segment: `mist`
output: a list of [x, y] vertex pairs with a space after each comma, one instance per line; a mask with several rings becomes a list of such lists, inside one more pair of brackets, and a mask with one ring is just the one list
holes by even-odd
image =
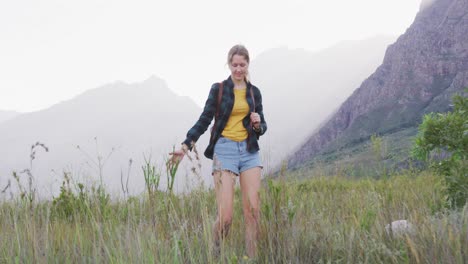
[[[178, 146], [200, 114], [211, 84], [225, 79], [229, 74], [226, 59], [227, 50], [237, 42], [246, 45], [251, 54], [251, 74], [253, 83], [261, 88], [269, 131], [260, 141], [266, 174], [270, 172], [313, 131], [318, 128], [380, 63], [387, 46], [411, 24], [421, 1], [355, 1], [337, 6], [333, 3], [295, 0], [286, 3], [274, 1], [238, 2], [241, 11], [228, 4], [214, 1], [190, 2], [165, 2], [83, 1], [76, 3], [21, 1], [0, 4], [0, 143], [0, 187], [6, 185], [14, 171], [20, 172], [32, 166], [35, 180], [46, 195], [55, 194], [62, 183], [63, 175], [70, 174], [77, 180], [99, 182], [101, 177], [113, 192], [120, 192], [122, 175], [131, 177], [131, 190], [136, 193], [142, 190], [144, 183], [141, 174], [141, 166], [149, 155], [164, 173], [164, 160], [171, 149]], [[204, 181], [207, 186], [211, 185], [210, 162], [202, 157], [200, 179], [191, 178], [193, 164], [184, 160], [177, 183], [177, 191], [185, 191], [192, 181]], [[37, 142], [47, 145], [49, 152], [39, 150], [31, 164], [31, 146]], [[201, 154], [206, 146], [208, 135], [204, 135], [197, 144]], [[95, 161], [105, 158], [104, 174]]]

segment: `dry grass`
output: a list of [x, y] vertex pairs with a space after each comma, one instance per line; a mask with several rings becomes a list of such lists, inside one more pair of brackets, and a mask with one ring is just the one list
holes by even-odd
[[[212, 225], [215, 218], [215, 199], [213, 190], [197, 189], [186, 195], [176, 195], [158, 191], [151, 196], [145, 195], [112, 201], [106, 198], [105, 191], [86, 189], [81, 199], [76, 192], [68, 204], [64, 203], [59, 206], [51, 201], [36, 201], [31, 204], [27, 199], [4, 200], [0, 204], [0, 263], [218, 263], [402, 263], [468, 263], [468, 209], [456, 212], [444, 210], [444, 187], [437, 177], [430, 174], [410, 175], [394, 175], [386, 180], [359, 179], [355, 180], [338, 177], [327, 178], [319, 177], [300, 182], [266, 180], [261, 191], [261, 237], [259, 243], [259, 257], [254, 260], [245, 258], [243, 224], [239, 190], [236, 190], [235, 215], [231, 233], [223, 244], [220, 258], [212, 255]], [[415, 225], [415, 232], [400, 236], [394, 236], [385, 233], [385, 225], [397, 219], [406, 219]]]

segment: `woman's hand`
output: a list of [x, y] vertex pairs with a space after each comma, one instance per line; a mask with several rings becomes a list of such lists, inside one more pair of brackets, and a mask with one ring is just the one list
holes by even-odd
[[176, 162], [180, 162], [183, 158], [188, 150], [188, 147], [184, 144], [182, 144], [182, 146], [180, 150], [175, 150], [174, 152], [170, 152], [169, 155], [172, 155], [171, 161], [175, 163]]
[[260, 120], [261, 122], [260, 115], [258, 113], [252, 112], [251, 111], [250, 119], [255, 129], [259, 129], [260, 125]]

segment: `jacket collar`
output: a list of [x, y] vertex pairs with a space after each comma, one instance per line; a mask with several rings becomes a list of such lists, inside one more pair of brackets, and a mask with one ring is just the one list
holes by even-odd
[[[224, 80], [224, 85], [232, 89], [234, 87], [234, 83], [230, 75], [229, 75], [225, 81]], [[249, 90], [251, 86], [251, 83], [246, 79], [245, 78], [246, 85], [248, 89]]]

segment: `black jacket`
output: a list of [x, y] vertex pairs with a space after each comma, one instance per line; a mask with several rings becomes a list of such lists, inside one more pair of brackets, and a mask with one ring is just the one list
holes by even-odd
[[[259, 150], [259, 146], [258, 141], [259, 137], [265, 133], [267, 129], [267, 125], [264, 118], [261, 93], [258, 88], [247, 81], [246, 99], [251, 111], [247, 115], [243, 120], [243, 126], [248, 130], [247, 149], [251, 154]], [[225, 80], [223, 82], [223, 92], [221, 102], [219, 109], [219, 118], [215, 123], [211, 133], [210, 141], [208, 146], [204, 153], [207, 158], [213, 159], [214, 146], [221, 135], [231, 114], [234, 103], [234, 84], [230, 76]], [[195, 125], [188, 131], [186, 138], [183, 143], [185, 143], [191, 151], [192, 146], [207, 129], [214, 117], [216, 113], [220, 83], [216, 83], [211, 86], [211, 89], [203, 111]], [[255, 112], [260, 115], [261, 121], [260, 132], [255, 132], [250, 124], [250, 113], [251, 112]], [[252, 99], [250, 90], [252, 90], [255, 102], [255, 110], [254, 107], [254, 103]]]

